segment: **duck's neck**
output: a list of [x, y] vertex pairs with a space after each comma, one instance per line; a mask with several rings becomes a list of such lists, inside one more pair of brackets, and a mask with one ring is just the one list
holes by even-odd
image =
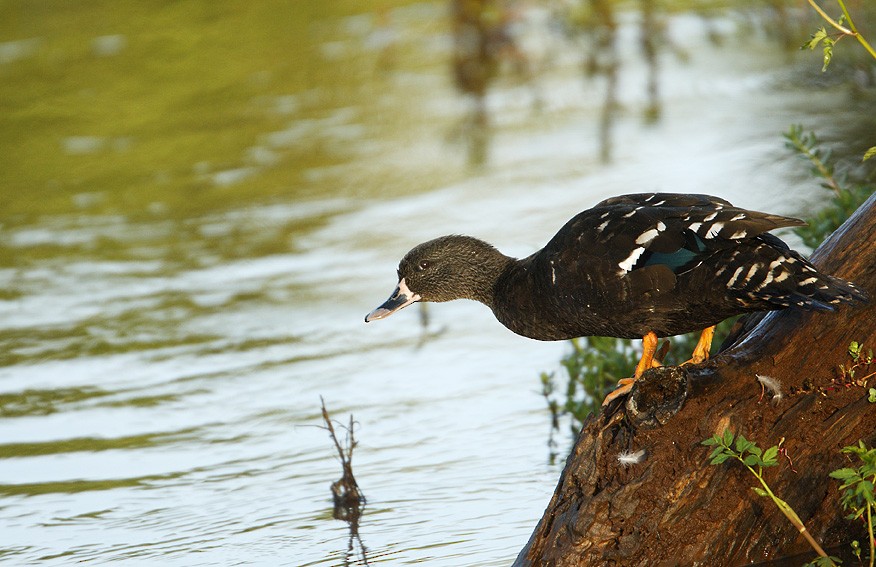
[[513, 271], [519, 261], [514, 258], [505, 255], [491, 246], [489, 251], [479, 258], [480, 266], [475, 275], [475, 281], [471, 288], [471, 294], [469, 298], [481, 302], [494, 310], [496, 303], [497, 285], [508, 276], [509, 272]]

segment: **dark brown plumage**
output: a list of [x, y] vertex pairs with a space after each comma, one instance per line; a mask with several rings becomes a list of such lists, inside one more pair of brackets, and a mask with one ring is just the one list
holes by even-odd
[[499, 321], [517, 334], [540, 340], [560, 340], [593, 335], [628, 338], [674, 335], [707, 328], [731, 316], [745, 312], [796, 308], [831, 311], [839, 304], [866, 300], [865, 294], [849, 282], [818, 272], [808, 261], [768, 231], [782, 227], [803, 225], [798, 219], [736, 208], [725, 200], [705, 195], [663, 194], [635, 194], [608, 199], [569, 220], [543, 249], [522, 260], [507, 257], [486, 242], [467, 236], [444, 236], [416, 246], [402, 260], [398, 268], [399, 284], [392, 297], [366, 317], [366, 321], [383, 318], [416, 301], [447, 301], [459, 298], [475, 299], [489, 306]]

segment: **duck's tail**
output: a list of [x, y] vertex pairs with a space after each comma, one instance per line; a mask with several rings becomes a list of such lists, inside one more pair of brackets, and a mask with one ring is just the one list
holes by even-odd
[[765, 303], [776, 309], [791, 307], [821, 311], [835, 311], [840, 304], [862, 303], [869, 301], [868, 294], [851, 282], [819, 272], [811, 263], [798, 253], [790, 249], [780, 240], [770, 235], [758, 236], [760, 243], [754, 251], [760, 261], [737, 269], [726, 285], [740, 302], [748, 306], [759, 303]]
[[834, 311], [839, 304], [845, 303], [850, 304], [868, 302], [869, 298], [866, 293], [851, 282], [832, 276], [816, 272], [811, 276], [800, 283], [796, 291], [789, 297], [792, 305], [807, 309], [825, 311]]

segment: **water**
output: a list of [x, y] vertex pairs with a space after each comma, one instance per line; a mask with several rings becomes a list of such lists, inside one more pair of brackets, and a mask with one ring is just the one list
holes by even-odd
[[[600, 164], [596, 130], [601, 94], [599, 81], [584, 82], [571, 49], [562, 50], [538, 80], [541, 112], [533, 111], [530, 87], [504, 80], [487, 97], [493, 129], [484, 165], [472, 166], [459, 124], [467, 108], [446, 77], [449, 43], [443, 5], [412, 2], [375, 15], [341, 3], [331, 9], [315, 2], [282, 9], [214, 3], [215, 8], [167, 6], [148, 16], [155, 27], [143, 31], [117, 13], [103, 29], [85, 11], [51, 16], [74, 18], [67, 33], [42, 24], [31, 8], [16, 8], [3, 29], [0, 74], [17, 82], [18, 96], [7, 86], [0, 257], [0, 558], [12, 564], [64, 565], [83, 561], [178, 565], [335, 565], [364, 563], [345, 523], [332, 519], [329, 485], [342, 472], [320, 418], [320, 396], [336, 419], [357, 421], [354, 471], [368, 501], [359, 530], [370, 564], [508, 565], [525, 543], [550, 498], [562, 465], [548, 463], [549, 418], [538, 390], [540, 371], [558, 371], [565, 344], [535, 342], [510, 334], [482, 306], [465, 301], [432, 306], [426, 339], [415, 307], [367, 326], [362, 317], [393, 291], [397, 260], [413, 245], [443, 233], [473, 233], [520, 257], [538, 248], [573, 214], [612, 194], [653, 190], [714, 193], [744, 206], [799, 216], [822, 196], [786, 155], [779, 134], [825, 96], [785, 87], [784, 55], [768, 42], [748, 39], [743, 53], [709, 44], [703, 20], [685, 15], [671, 18], [668, 32], [689, 62], [664, 54], [662, 61], [663, 120], [647, 127], [638, 116], [646, 103], [642, 62], [632, 47], [624, 51], [613, 165]], [[162, 73], [126, 76], [133, 63], [202, 41], [213, 49], [230, 35], [240, 40], [235, 49], [192, 55], [183, 49], [161, 86], [148, 87]], [[54, 95], [39, 73], [54, 73], [74, 91]], [[106, 111], [113, 96], [136, 101], [131, 110]], [[45, 126], [66, 107], [55, 96], [77, 106], [63, 122]], [[635, 17], [626, 17], [622, 36], [635, 46]], [[162, 87], [177, 100], [154, 112]], [[731, 19], [711, 23], [732, 29]]]

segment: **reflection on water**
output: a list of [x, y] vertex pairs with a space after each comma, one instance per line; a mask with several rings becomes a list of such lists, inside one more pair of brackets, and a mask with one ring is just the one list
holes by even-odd
[[[536, 9], [529, 14], [522, 13], [518, 4], [494, 0], [450, 0], [450, 10], [453, 34], [452, 71], [455, 86], [471, 102], [468, 114], [461, 122], [460, 135], [468, 140], [469, 163], [482, 166], [486, 161], [490, 129], [487, 94], [504, 66], [523, 84], [533, 89], [533, 109], [537, 108], [540, 102], [534, 72], [537, 62], [533, 60], [534, 55], [527, 52], [523, 45], [529, 35], [535, 35], [539, 44], [548, 41], [552, 30], [543, 16], [536, 19]], [[547, 13], [547, 18], [553, 18], [554, 14]]]
[[[395, 286], [395, 263], [415, 244], [443, 233], [469, 233], [489, 240], [511, 255], [528, 256], [572, 215], [610, 194], [642, 190], [709, 191], [749, 207], [796, 215], [819, 189], [789, 187], [780, 134], [820, 97], [774, 88], [783, 56], [770, 44], [748, 40], [746, 59], [708, 43], [709, 25], [732, 39], [733, 21], [676, 17], [666, 20], [666, 41], [690, 54], [690, 64], [647, 51], [618, 49], [611, 166], [601, 166], [598, 129], [606, 100], [603, 85], [581, 80], [581, 52], [546, 8], [523, 5], [503, 25], [521, 32], [495, 65], [526, 63], [525, 78], [499, 72], [479, 98], [489, 110], [490, 146], [479, 169], [468, 168], [470, 146], [452, 135], [468, 109], [450, 73], [461, 36], [448, 3], [403, 2], [302, 2], [118, 4], [111, 13], [81, 4], [3, 3], [0, 18], [0, 408], [0, 557], [19, 564], [125, 560], [140, 563], [307, 565], [363, 564], [350, 550], [350, 526], [333, 519], [330, 488], [338, 466], [321, 424], [320, 395], [335, 414], [357, 418], [356, 479], [370, 500], [354, 536], [367, 544], [369, 564], [506, 565], [515, 557], [541, 514], [560, 470], [546, 461], [549, 424], [537, 386], [538, 372], [556, 367], [565, 344], [531, 342], [504, 331], [480, 305], [461, 302], [410, 310], [366, 327], [361, 318]], [[649, 70], [660, 63], [661, 122], [645, 128], [638, 117], [655, 110], [656, 84]], [[617, 38], [639, 37], [639, 22], [614, 13]]]
[[[330, 485], [333, 499], [333, 518], [346, 522], [349, 527], [349, 536], [344, 564], [348, 566], [350, 558], [356, 560], [361, 558], [361, 564], [368, 565], [368, 551], [362, 540], [359, 530], [359, 526], [366, 500], [354, 476], [352, 463], [353, 453], [357, 444], [354, 433], [355, 425], [354, 417], [350, 415], [348, 425], [338, 423], [336, 427], [325, 407], [324, 400], [321, 407], [323, 420], [338, 454], [342, 470], [342, 477]], [[340, 441], [336, 432], [337, 427], [344, 431], [344, 442]]]

